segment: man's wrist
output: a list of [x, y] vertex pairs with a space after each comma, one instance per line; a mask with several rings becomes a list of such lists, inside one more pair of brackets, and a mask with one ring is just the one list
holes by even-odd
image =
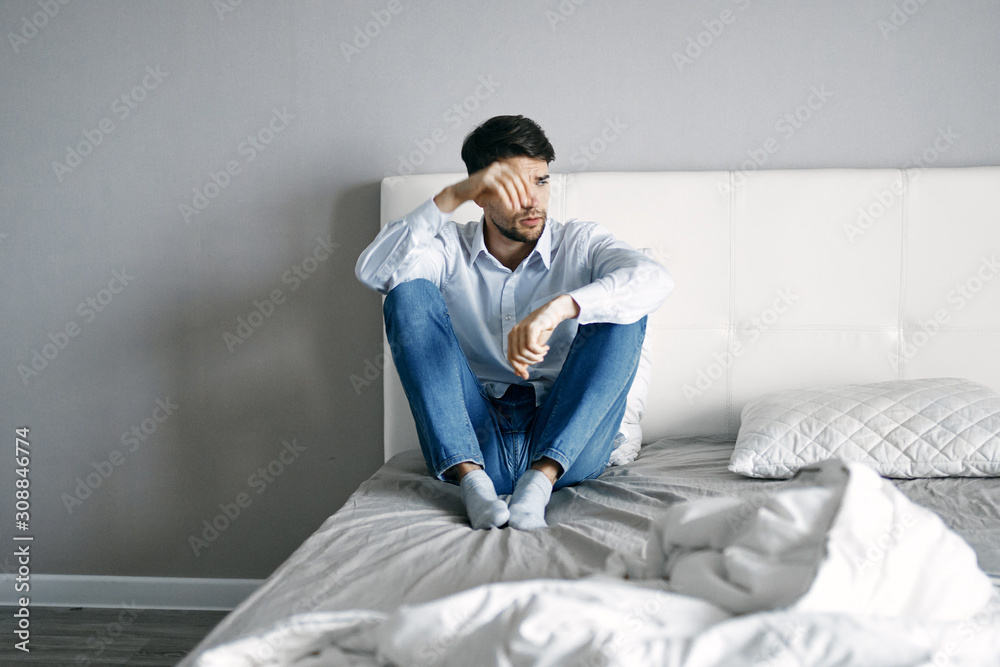
[[456, 210], [463, 202], [455, 195], [453, 186], [448, 186], [434, 197], [434, 203], [442, 213], [450, 213]]
[[560, 302], [559, 307], [560, 312], [563, 316], [563, 319], [573, 319], [579, 316], [580, 312], [580, 308], [578, 304], [572, 296], [568, 294], [564, 294], [557, 298]]

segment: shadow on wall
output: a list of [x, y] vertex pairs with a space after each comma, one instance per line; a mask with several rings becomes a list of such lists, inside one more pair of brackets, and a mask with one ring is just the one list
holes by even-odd
[[[130, 494], [135, 505], [123, 511], [155, 519], [155, 539], [123, 542], [114, 554], [125, 562], [142, 564], [161, 576], [167, 560], [173, 576], [265, 578], [382, 463], [381, 390], [356, 394], [349, 379], [365, 359], [381, 349], [381, 317], [379, 296], [361, 285], [353, 275], [356, 258], [378, 231], [378, 183], [349, 189], [337, 195], [328, 232], [290, 249], [286, 243], [281, 263], [269, 256], [267, 265], [285, 267], [270, 278], [222, 298], [219, 286], [192, 279], [154, 323], [139, 349], [155, 358], [157, 377], [169, 379], [164, 393], [176, 407], [158, 428], [155, 447], [149, 447], [141, 466], [134, 466], [130, 472], [149, 492]], [[322, 200], [320, 187], [307, 195]], [[283, 237], [299, 238], [291, 229]], [[211, 262], [207, 254], [197, 261]]]

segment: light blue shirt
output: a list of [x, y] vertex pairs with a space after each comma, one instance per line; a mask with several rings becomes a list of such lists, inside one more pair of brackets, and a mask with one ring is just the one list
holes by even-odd
[[579, 317], [561, 322], [548, 340], [549, 350], [543, 362], [528, 367], [530, 384], [534, 386], [537, 406], [541, 404], [563, 366], [578, 325], [599, 322], [630, 324], [655, 311], [672, 291], [674, 283], [668, 272], [656, 261], [614, 237], [607, 229], [596, 223], [571, 220], [564, 224], [548, 218], [543, 232], [531, 253], [511, 272], [486, 250], [483, 230], [484, 220], [462, 224], [449, 221], [449, 215], [440, 211], [432, 198], [404, 217], [388, 223], [358, 259], [355, 273], [362, 283], [384, 294], [400, 283], [420, 278], [429, 280], [440, 288], [457, 338], [473, 372], [491, 396], [501, 397], [510, 384], [524, 384], [507, 361], [508, 333], [530, 313], [561, 294], [570, 294], [580, 307]]

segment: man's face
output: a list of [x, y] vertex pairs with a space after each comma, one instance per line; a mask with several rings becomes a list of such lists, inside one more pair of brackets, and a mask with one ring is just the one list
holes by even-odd
[[483, 206], [487, 223], [492, 225], [505, 237], [511, 240], [521, 242], [533, 242], [538, 240], [544, 230], [550, 194], [548, 164], [543, 160], [526, 157], [506, 158], [500, 161], [512, 168], [520, 171], [526, 175], [530, 184], [527, 193], [530, 200], [528, 206], [518, 206], [514, 209], [505, 206], [500, 198], [496, 196], [490, 197]]

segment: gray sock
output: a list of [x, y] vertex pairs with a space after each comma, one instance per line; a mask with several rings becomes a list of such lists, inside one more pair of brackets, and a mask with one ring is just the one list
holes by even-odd
[[511, 497], [509, 523], [512, 528], [523, 530], [532, 530], [548, 527], [545, 518], [545, 510], [550, 498], [553, 485], [545, 474], [540, 470], [529, 469], [519, 480]]
[[498, 498], [492, 481], [484, 470], [479, 469], [466, 474], [462, 479], [460, 483], [463, 499], [472, 527], [476, 529], [482, 529], [501, 526], [507, 522], [509, 517], [509, 511], [507, 505]]

